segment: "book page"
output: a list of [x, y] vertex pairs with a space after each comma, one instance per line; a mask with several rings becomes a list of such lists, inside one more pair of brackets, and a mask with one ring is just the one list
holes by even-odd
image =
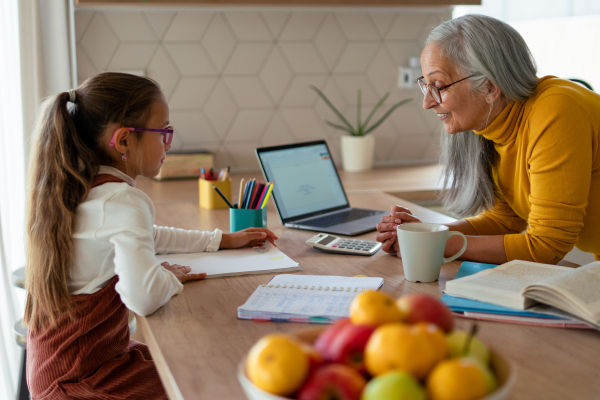
[[[600, 317], [600, 262], [594, 262], [578, 268], [574, 268], [567, 272], [558, 276], [550, 277], [523, 291], [526, 296], [530, 293], [536, 293], [540, 290], [541, 294], [549, 294], [543, 298], [552, 301], [552, 305], [559, 308], [563, 307], [562, 302], [555, 303], [556, 297], [564, 297], [571, 301], [575, 307], [587, 311], [589, 317], [593, 318], [595, 323], [599, 323]], [[546, 293], [545, 287], [553, 289], [558, 294], [555, 296], [549, 296], [553, 293]]]
[[515, 260], [491, 269], [487, 269], [472, 275], [446, 282], [446, 293], [450, 295], [469, 298], [481, 301], [518, 309], [525, 309], [527, 303], [521, 293], [523, 289], [529, 285], [571, 270], [570, 268], [517, 260]]
[[527, 286], [548, 278], [564, 273], [566, 268], [567, 272], [571, 268], [560, 267], [556, 268], [556, 266], [522, 261], [513, 261], [490, 270], [485, 276], [477, 277], [478, 274], [472, 275], [473, 279], [469, 283], [476, 285], [518, 293], [520, 293]]

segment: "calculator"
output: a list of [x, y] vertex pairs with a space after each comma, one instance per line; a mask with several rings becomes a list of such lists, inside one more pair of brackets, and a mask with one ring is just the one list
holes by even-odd
[[376, 241], [369, 241], [365, 240], [341, 238], [336, 236], [324, 233], [319, 233], [311, 238], [306, 242], [307, 246], [326, 252], [351, 255], [359, 255], [370, 256], [372, 255], [381, 249], [382, 244]]

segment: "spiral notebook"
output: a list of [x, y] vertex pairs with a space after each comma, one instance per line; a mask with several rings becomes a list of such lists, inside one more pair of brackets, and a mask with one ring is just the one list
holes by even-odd
[[352, 277], [284, 274], [276, 276], [267, 284], [260, 285], [250, 297], [243, 306], [238, 307], [238, 319], [299, 322], [322, 323], [330, 323], [341, 318], [348, 317], [350, 304], [353, 298], [360, 293], [367, 290], [377, 290], [384, 284], [383, 278], [373, 277]]

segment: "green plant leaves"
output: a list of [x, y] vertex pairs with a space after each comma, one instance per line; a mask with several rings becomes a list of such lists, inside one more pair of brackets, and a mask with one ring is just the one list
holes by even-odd
[[347, 120], [337, 109], [327, 98], [318, 88], [313, 85], [310, 85], [310, 89], [311, 87], [325, 102], [340, 119], [348, 128], [352, 133], [350, 134], [355, 135], [356, 130], [352, 126]]
[[374, 124], [364, 132], [365, 135], [369, 133], [379, 126], [383, 121], [385, 121], [393, 111], [404, 104], [409, 102], [413, 100], [410, 98], [401, 101], [395, 104]]
[[314, 90], [317, 94], [331, 109], [335, 113], [345, 126], [326, 121], [326, 124], [336, 129], [339, 129], [353, 136], [362, 136], [371, 132], [387, 119], [397, 108], [413, 100], [412, 98], [406, 99], [394, 104], [379, 120], [369, 127], [367, 126], [376, 112], [382, 105], [389, 96], [389, 92], [384, 95], [372, 109], [364, 123], [361, 120], [361, 107], [362, 109], [361, 89], [358, 90], [357, 113], [357, 126], [355, 129], [349, 122], [319, 89], [313, 85], [309, 87]]

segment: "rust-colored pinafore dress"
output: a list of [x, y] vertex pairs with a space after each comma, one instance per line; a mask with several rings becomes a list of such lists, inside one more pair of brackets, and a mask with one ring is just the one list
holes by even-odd
[[[167, 399], [152, 358], [146, 345], [130, 339], [128, 320], [129, 313], [115, 289], [119, 276], [115, 276], [110, 282], [96, 293], [72, 296], [77, 318], [73, 321], [66, 315], [60, 318], [55, 328], [28, 335], [27, 348], [27, 383], [33, 399], [43, 400], [74, 399]], [[93, 187], [109, 182], [125, 182], [107, 173], [96, 176]]]

